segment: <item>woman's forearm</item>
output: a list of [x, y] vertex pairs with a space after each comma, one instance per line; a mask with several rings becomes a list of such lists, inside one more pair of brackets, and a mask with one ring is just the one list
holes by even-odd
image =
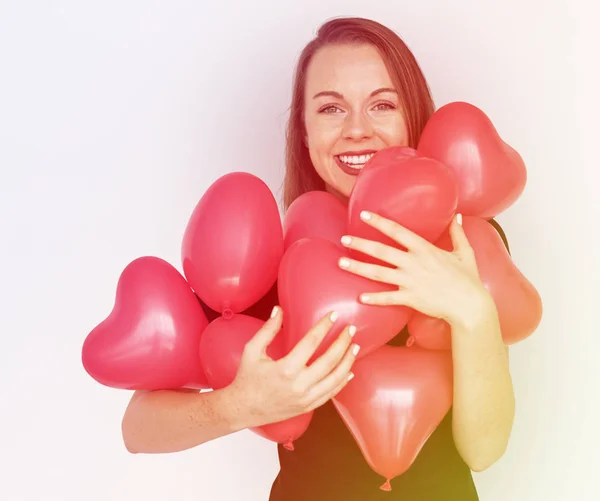
[[515, 408], [515, 402], [512, 381], [509, 370], [508, 353], [502, 339], [496, 308], [491, 298], [486, 298], [478, 307], [477, 313], [470, 316], [469, 320], [462, 320], [451, 323], [454, 378], [453, 433], [457, 449], [470, 468], [475, 471], [482, 471], [499, 459], [504, 454], [511, 432]]
[[224, 389], [201, 393], [186, 391], [168, 391], [136, 392], [130, 401], [122, 421], [122, 429], [123, 439], [127, 450], [133, 453], [165, 453], [176, 452], [191, 448], [214, 439], [246, 428], [243, 418], [243, 414], [237, 407], [234, 399], [229, 393], [228, 387]]

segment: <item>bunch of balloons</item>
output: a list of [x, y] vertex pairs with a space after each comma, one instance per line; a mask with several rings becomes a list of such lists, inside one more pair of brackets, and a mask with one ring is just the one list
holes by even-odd
[[[245, 344], [261, 327], [264, 321], [242, 313], [262, 298], [275, 284], [285, 316], [284, 327], [269, 348], [272, 359], [282, 358], [323, 315], [335, 309], [339, 318], [314, 355], [313, 360], [326, 350], [346, 324], [356, 325], [355, 342], [362, 347], [352, 371], [356, 377], [332, 401], [372, 469], [387, 479], [381, 488], [390, 491], [390, 480], [406, 471], [452, 405], [452, 362], [449, 324], [404, 306], [368, 306], [357, 300], [362, 292], [389, 290], [390, 286], [343, 271], [337, 263], [349, 250], [340, 244], [341, 235], [350, 234], [399, 246], [361, 221], [358, 214], [365, 209], [398, 222], [443, 249], [453, 250], [447, 229], [456, 212], [463, 214], [463, 228], [474, 251], [482, 282], [495, 300], [505, 344], [511, 345], [531, 335], [541, 321], [542, 305], [538, 291], [515, 266], [499, 234], [488, 221], [512, 205], [524, 190], [527, 172], [521, 156], [501, 139], [488, 117], [478, 107], [459, 101], [438, 109], [427, 123], [417, 149], [393, 147], [379, 151], [359, 173], [347, 207], [327, 192], [307, 192], [292, 204], [282, 220], [275, 199], [265, 183], [251, 174], [239, 172], [223, 175], [205, 193], [192, 213], [182, 241], [183, 275], [162, 259], [149, 256], [136, 259], [121, 272], [113, 312], [87, 335], [81, 355], [85, 369], [97, 382], [118, 389], [216, 389], [226, 387], [235, 377]], [[251, 430], [292, 450], [294, 441], [307, 430], [313, 412]], [[385, 344], [407, 326], [411, 337], [405, 347], [393, 347]], [[209, 324], [198, 298], [220, 315]], [[356, 255], [357, 260], [374, 261], [366, 255]]]

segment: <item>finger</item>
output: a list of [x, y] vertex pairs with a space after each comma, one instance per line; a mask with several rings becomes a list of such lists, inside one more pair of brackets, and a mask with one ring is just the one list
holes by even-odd
[[380, 260], [399, 267], [407, 267], [410, 263], [410, 258], [406, 252], [382, 243], [357, 237], [352, 237], [347, 235], [342, 237], [341, 242], [345, 247], [362, 252], [367, 255], [380, 259]]
[[323, 405], [330, 400], [339, 394], [354, 377], [354, 373], [349, 373], [338, 385], [328, 392], [318, 398], [309, 406], [309, 410], [313, 410]]
[[453, 252], [463, 258], [474, 259], [475, 257], [474, 251], [470, 243], [462, 225], [462, 214], [457, 214], [450, 225], [449, 232], [453, 247]]
[[251, 353], [253, 356], [257, 357], [265, 356], [269, 345], [281, 329], [283, 316], [283, 312], [281, 308], [277, 306], [274, 306], [271, 316], [265, 323], [262, 328], [258, 330], [256, 334], [246, 344], [245, 350]]
[[322, 355], [306, 369], [303, 372], [300, 377], [304, 386], [310, 388], [330, 373], [340, 362], [346, 353], [356, 331], [356, 327], [352, 325], [346, 327], [323, 355]]
[[332, 312], [322, 317], [300, 340], [290, 352], [283, 358], [279, 362], [284, 368], [285, 373], [291, 375], [296, 374], [306, 367], [306, 365], [334, 324], [338, 316], [336, 312]]
[[347, 257], [341, 257], [338, 262], [339, 267], [354, 274], [376, 281], [393, 285], [400, 285], [400, 275], [398, 270], [389, 268], [384, 266], [367, 263], [351, 259]]
[[359, 298], [362, 303], [370, 305], [385, 306], [395, 305], [398, 306], [406, 306], [414, 308], [413, 299], [406, 289], [400, 289], [402, 290], [390, 291], [376, 292], [361, 294], [360, 298]]
[[324, 378], [316, 384], [308, 391], [307, 396], [309, 402], [317, 401], [319, 399], [324, 395], [330, 394], [333, 391], [341, 384], [345, 382], [349, 376], [351, 368], [355, 361], [358, 351], [355, 344], [352, 348], [347, 350], [341, 362]]
[[362, 211], [360, 215], [361, 219], [371, 226], [378, 230], [409, 250], [418, 251], [426, 249], [432, 244], [417, 234], [411, 231], [407, 228], [393, 221], [371, 212]]

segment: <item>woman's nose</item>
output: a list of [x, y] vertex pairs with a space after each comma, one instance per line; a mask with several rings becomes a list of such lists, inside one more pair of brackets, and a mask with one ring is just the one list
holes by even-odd
[[365, 113], [349, 113], [345, 121], [343, 133], [345, 138], [352, 139], [361, 139], [372, 136], [373, 131], [372, 125], [368, 117]]

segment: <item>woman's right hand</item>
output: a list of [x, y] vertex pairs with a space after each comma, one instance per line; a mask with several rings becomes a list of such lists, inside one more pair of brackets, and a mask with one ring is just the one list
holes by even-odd
[[246, 345], [240, 363], [236, 377], [228, 389], [244, 416], [244, 421], [249, 428], [281, 421], [311, 411], [325, 403], [339, 392], [353, 376], [350, 371], [359, 349], [358, 344], [350, 347], [352, 338], [356, 330], [355, 326], [347, 326], [330, 346], [327, 351], [307, 367], [308, 362], [335, 322], [337, 316], [333, 312], [322, 318], [296, 345], [286, 356], [276, 361], [267, 355], [267, 348], [282, 327], [282, 309], [276, 306], [272, 316]]

